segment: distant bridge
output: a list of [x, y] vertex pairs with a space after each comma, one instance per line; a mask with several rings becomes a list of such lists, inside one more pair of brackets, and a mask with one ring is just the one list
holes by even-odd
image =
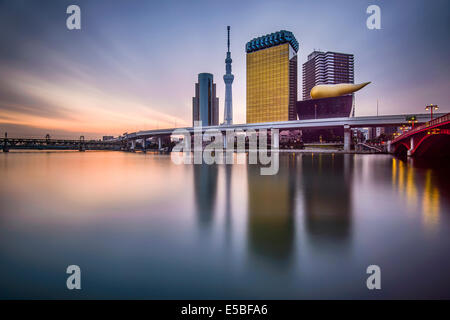
[[5, 133], [5, 138], [0, 138], [0, 146], [4, 152], [8, 152], [10, 149], [37, 150], [76, 150], [80, 151], [91, 150], [125, 150], [125, 146], [123, 142], [114, 140], [109, 141], [89, 140], [85, 140], [82, 135], [79, 140], [61, 139], [50, 139], [49, 136], [41, 139], [23, 138], [8, 138]]
[[414, 156], [418, 157], [425, 156], [450, 155], [450, 113], [448, 113], [425, 123], [425, 124], [416, 127], [397, 137], [389, 143], [389, 148], [391, 152], [401, 155]]

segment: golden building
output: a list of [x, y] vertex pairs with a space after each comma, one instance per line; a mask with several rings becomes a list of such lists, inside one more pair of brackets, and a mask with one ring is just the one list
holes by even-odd
[[247, 60], [247, 106], [246, 113], [247, 123], [254, 123], [280, 121], [296, 120], [296, 116], [295, 107], [297, 99], [297, 53], [299, 45], [292, 33], [283, 30], [272, 34], [253, 39], [246, 44]]

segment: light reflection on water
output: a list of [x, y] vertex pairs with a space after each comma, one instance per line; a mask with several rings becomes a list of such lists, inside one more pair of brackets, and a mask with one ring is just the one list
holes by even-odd
[[[280, 170], [276, 176], [261, 176], [257, 165], [174, 165], [169, 155], [109, 152], [11, 152], [0, 156], [0, 298], [339, 298], [449, 298], [450, 236], [449, 171], [381, 155], [280, 154]], [[77, 293], [65, 288], [65, 268], [70, 264], [80, 265], [82, 272], [82, 290]], [[382, 291], [367, 291], [365, 269], [371, 264], [380, 265], [382, 272]]]

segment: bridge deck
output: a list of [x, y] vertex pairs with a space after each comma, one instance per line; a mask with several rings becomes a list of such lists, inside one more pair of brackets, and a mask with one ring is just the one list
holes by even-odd
[[438, 117], [430, 121], [426, 122], [422, 125], [415, 127], [415, 128], [408, 131], [394, 139], [391, 143], [395, 143], [401, 140], [411, 136], [426, 129], [435, 127], [443, 124], [450, 121], [450, 113], [449, 113]]
[[[233, 130], [246, 130], [277, 129], [282, 130], [293, 129], [316, 128], [323, 128], [342, 127], [346, 125], [354, 128], [361, 127], [367, 127], [390, 126], [400, 125], [409, 123], [406, 119], [409, 115], [403, 114], [401, 115], [365, 116], [361, 117], [334, 118], [303, 120], [298, 120], [279, 122], [255, 123], [212, 126], [205, 126], [201, 127], [201, 131], [210, 130], [216, 130], [224, 132], [229, 129]], [[183, 130], [194, 134], [194, 127], [184, 127], [182, 128], [174, 128], [147, 130], [131, 133], [121, 138], [124, 139], [137, 139], [154, 136], [165, 135], [170, 135], [176, 130]], [[429, 118], [429, 114], [420, 114], [416, 116], [418, 123], [425, 123]], [[443, 113], [438, 114], [438, 116], [446, 115]]]

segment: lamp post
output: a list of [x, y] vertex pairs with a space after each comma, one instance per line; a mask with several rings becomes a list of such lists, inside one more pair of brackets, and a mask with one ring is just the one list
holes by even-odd
[[406, 132], [407, 130], [407, 129], [406, 125], [403, 124], [400, 128], [400, 129], [402, 132], [402, 134]]
[[408, 123], [410, 123], [412, 127], [411, 129], [414, 129], [414, 124], [418, 122], [417, 118], [414, 114], [414, 116], [411, 116], [407, 118]]
[[438, 110], [438, 106], [437, 105], [429, 104], [431, 105], [427, 105], [425, 109], [426, 111], [430, 110], [431, 114], [431, 118], [430, 121], [433, 120], [433, 109], [436, 110]]

